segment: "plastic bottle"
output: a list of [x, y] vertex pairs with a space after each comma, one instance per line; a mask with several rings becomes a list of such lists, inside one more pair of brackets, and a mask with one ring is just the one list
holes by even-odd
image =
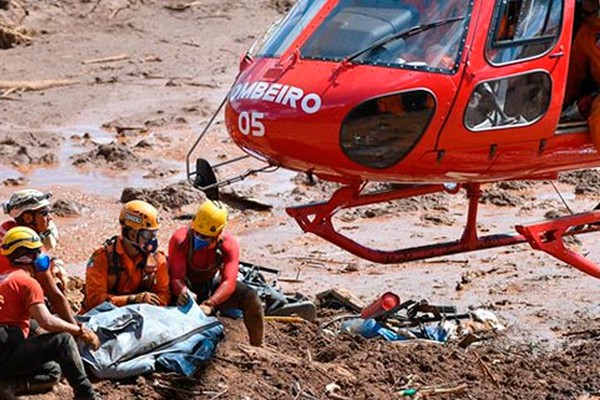
[[369, 305], [365, 307], [361, 311], [361, 317], [365, 319], [369, 319], [370, 318], [374, 319], [379, 317], [383, 315], [387, 312], [391, 311], [395, 308], [400, 304], [400, 300], [399, 296], [391, 292], [386, 292], [379, 297], [379, 298]]

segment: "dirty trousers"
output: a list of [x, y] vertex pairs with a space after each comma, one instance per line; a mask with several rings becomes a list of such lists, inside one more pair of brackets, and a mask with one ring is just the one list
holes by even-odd
[[[243, 314], [243, 320], [249, 336], [249, 341], [252, 346], [262, 346], [264, 339], [264, 310], [260, 299], [257, 293], [252, 289], [243, 283], [238, 281], [235, 289], [230, 298], [215, 308], [220, 311], [226, 310], [232, 308], [241, 309]], [[191, 290], [198, 295], [198, 303], [204, 302], [217, 287], [220, 281], [216, 280], [212, 282], [193, 284]]]
[[59, 364], [64, 374], [75, 394], [75, 398], [90, 398], [94, 397], [94, 391], [90, 382], [85, 373], [75, 340], [67, 333], [50, 333], [13, 342], [9, 349], [0, 345], [0, 379], [20, 379], [33, 377], [42, 366], [47, 366], [47, 362], [54, 361]]

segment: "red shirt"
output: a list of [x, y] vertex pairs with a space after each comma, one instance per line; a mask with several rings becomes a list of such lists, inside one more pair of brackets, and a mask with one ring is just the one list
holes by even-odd
[[[212, 245], [194, 252], [192, 256], [192, 263], [188, 266], [188, 253], [190, 243], [187, 226], [177, 230], [172, 236], [169, 242], [169, 254], [168, 261], [172, 295], [178, 297], [185, 284], [186, 277], [193, 284], [211, 281], [219, 269], [215, 268], [216, 252], [217, 247]], [[239, 268], [240, 251], [238, 241], [231, 235], [226, 233], [221, 236], [220, 248], [223, 255], [223, 266], [221, 270], [221, 282], [218, 288], [207, 301], [211, 305], [216, 306], [225, 302], [233, 294], [236, 285]]]
[[44, 297], [42, 288], [36, 280], [29, 275], [26, 271], [12, 267], [6, 257], [0, 255], [0, 294], [4, 299], [4, 303], [1, 307], [0, 316], [0, 324], [17, 326], [22, 330], [24, 337], [28, 337], [30, 326], [30, 314], [29, 310], [32, 305], [44, 303]]

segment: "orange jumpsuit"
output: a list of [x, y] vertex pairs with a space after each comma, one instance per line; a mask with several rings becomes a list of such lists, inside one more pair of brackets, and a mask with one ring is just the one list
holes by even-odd
[[[122, 237], [118, 237], [114, 245], [102, 246], [93, 253], [88, 262], [86, 270], [86, 295], [84, 307], [86, 312], [104, 301], [109, 301], [117, 306], [123, 306], [127, 304], [129, 295], [144, 292], [153, 292], [159, 297], [161, 306], [167, 305], [170, 299], [169, 278], [167, 263], [164, 253], [158, 251], [153, 254], [148, 255], [148, 262], [144, 262], [144, 254], [137, 254], [133, 259], [128, 256], [123, 248]], [[118, 268], [114, 267], [112, 252], [113, 247], [118, 255]], [[110, 262], [107, 257], [107, 249], [109, 250], [108, 255], [111, 259]]]
[[[572, 47], [565, 102], [568, 104], [578, 99], [583, 95], [584, 83], [591, 77], [596, 84], [600, 84], [600, 20], [594, 14], [586, 18], [577, 33]], [[592, 103], [590, 116], [588, 118], [591, 139], [597, 149], [600, 149], [600, 96], [597, 96]]]

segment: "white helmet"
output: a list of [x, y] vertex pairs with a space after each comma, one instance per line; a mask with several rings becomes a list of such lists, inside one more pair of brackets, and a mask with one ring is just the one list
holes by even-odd
[[3, 204], [4, 213], [9, 215], [11, 218], [16, 219], [25, 211], [35, 210], [51, 205], [48, 199], [52, 196], [50, 192], [45, 193], [32, 189], [25, 189], [13, 193], [13, 194], [8, 202]]

